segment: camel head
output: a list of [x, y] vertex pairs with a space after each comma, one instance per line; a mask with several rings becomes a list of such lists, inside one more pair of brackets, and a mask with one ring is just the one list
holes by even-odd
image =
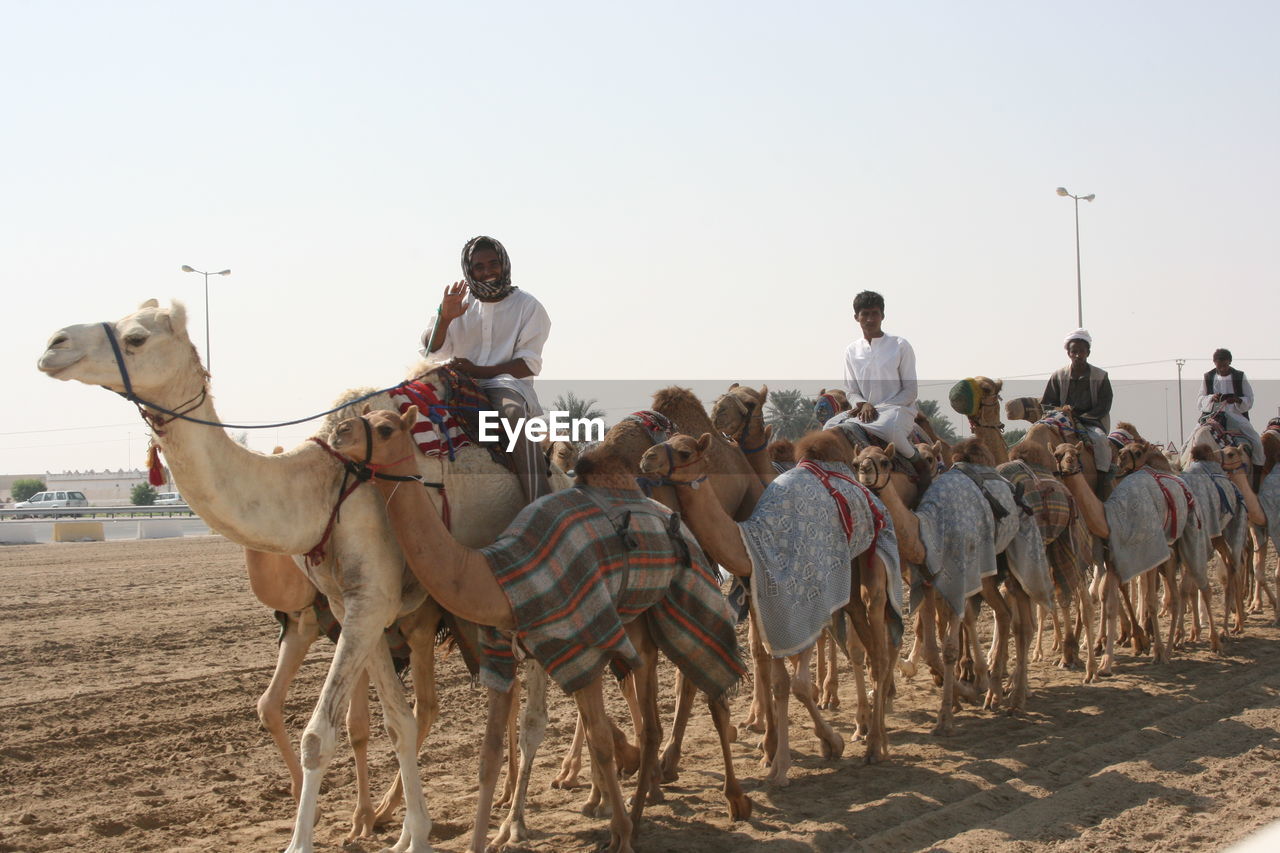
[[1151, 445], [1144, 440], [1138, 439], [1122, 448], [1116, 455], [1113, 465], [1115, 479], [1118, 480], [1146, 466], [1149, 462], [1149, 457], [1154, 451]]
[[1077, 445], [1066, 443], [1060, 443], [1053, 451], [1053, 455], [1057, 462], [1057, 473], [1065, 477], [1078, 474], [1083, 475], [1083, 469], [1080, 459], [1080, 449]]
[[1247, 472], [1249, 460], [1239, 447], [1229, 445], [1220, 451], [1220, 460], [1222, 468], [1229, 473], [1233, 473], [1237, 471]]
[[331, 445], [335, 451], [351, 460], [373, 466], [391, 465], [413, 456], [417, 449], [410, 430], [419, 418], [417, 406], [410, 406], [403, 415], [389, 410], [370, 411], [370, 407], [365, 405], [361, 416], [347, 418], [338, 423], [332, 432]]
[[711, 420], [714, 428], [741, 445], [750, 426], [764, 435], [763, 409], [767, 399], [768, 387], [763, 385], [759, 391], [734, 382], [726, 393], [717, 398], [712, 407]]
[[1007, 401], [1005, 405], [1005, 415], [1010, 420], [1021, 420], [1034, 423], [1040, 420], [1044, 415], [1043, 407], [1038, 399], [1033, 397], [1019, 397]]
[[711, 433], [705, 433], [697, 440], [688, 435], [676, 434], [669, 439], [646, 450], [640, 461], [640, 473], [646, 477], [663, 479], [675, 484], [690, 484], [704, 479], [709, 472], [710, 464], [706, 456], [712, 440]]
[[547, 461], [557, 466], [561, 471], [568, 472], [573, 471], [579, 455], [578, 447], [572, 442], [559, 440], [553, 441], [549, 440], [544, 440], [543, 447], [544, 455]]
[[1001, 401], [1002, 380], [994, 380], [984, 376], [975, 376], [970, 381], [976, 392], [976, 399], [975, 404], [977, 411], [975, 417], [979, 425], [984, 426], [997, 427], [1001, 425], [999, 406]]
[[879, 493], [889, 484], [892, 470], [892, 461], [896, 454], [895, 446], [891, 443], [883, 449], [870, 446], [864, 448], [857, 454], [854, 466], [859, 482], [874, 492]]
[[838, 414], [851, 408], [845, 391], [841, 389], [824, 389], [819, 390], [815, 403], [814, 410], [815, 416], [819, 422], [824, 422]]
[[123, 393], [126, 385], [106, 328], [110, 327], [119, 346], [121, 358], [133, 391], [143, 399], [169, 406], [198, 394], [208, 377], [187, 334], [185, 307], [174, 301], [170, 308], [161, 308], [155, 299], [143, 303], [137, 311], [113, 323], [90, 323], [65, 327], [52, 335], [38, 362], [38, 369], [53, 378], [100, 386]]
[[933, 472], [937, 472], [939, 467], [940, 451], [941, 441], [931, 444], [922, 442], [914, 444], [918, 454], [929, 471]]

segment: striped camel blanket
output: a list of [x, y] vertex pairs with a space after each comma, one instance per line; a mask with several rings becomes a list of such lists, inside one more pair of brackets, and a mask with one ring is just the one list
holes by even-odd
[[852, 590], [851, 561], [874, 545], [887, 570], [889, 598], [895, 618], [889, 621], [897, 639], [901, 639], [903, 601], [897, 540], [887, 510], [875, 495], [859, 484], [850, 468], [837, 462], [805, 463], [780, 475], [765, 490], [749, 519], [738, 524], [752, 563], [751, 594], [766, 647], [775, 658], [795, 654], [813, 644], [834, 613], [849, 603]]
[[982, 579], [997, 574], [997, 556], [1006, 553], [1010, 569], [1032, 599], [1048, 606], [1052, 590], [1052, 579], [1038, 523], [1016, 504], [1012, 488], [991, 469], [969, 464], [969, 470], [981, 476], [989, 472], [992, 476], [983, 478], [984, 488], [1007, 512], [998, 520], [989, 502], [969, 475], [954, 468], [939, 476], [924, 494], [917, 510], [921, 538], [927, 550], [925, 573], [912, 572], [911, 604], [913, 611], [924, 598], [926, 583], [932, 584], [945, 599], [954, 613], [962, 613], [966, 599], [980, 591]]
[[1280, 465], [1277, 465], [1262, 482], [1258, 496], [1266, 515], [1268, 535], [1279, 553], [1280, 551]]
[[1171, 558], [1176, 545], [1184, 562], [1194, 573], [1207, 563], [1209, 542], [1203, 523], [1193, 507], [1193, 494], [1179, 478], [1145, 468], [1134, 472], [1118, 482], [1103, 507], [1111, 534], [1108, 540], [1113, 563], [1122, 582], [1127, 582]]
[[1036, 470], [1022, 460], [999, 464], [995, 470], [1013, 485], [1016, 493], [1020, 490], [1020, 498], [1031, 509], [1040, 529], [1042, 540], [1046, 546], [1053, 543], [1068, 530], [1075, 515], [1074, 504], [1069, 491], [1062, 482], [1047, 472]]
[[649, 619], [656, 644], [700, 689], [717, 698], [732, 689], [745, 672], [738, 651], [734, 619], [713, 570], [679, 515], [635, 492], [579, 486], [541, 498], [525, 508], [491, 546], [481, 549], [512, 606], [516, 623], [515, 637], [492, 629], [482, 630], [481, 683], [499, 690], [509, 689], [516, 672], [515, 642], [528, 652], [566, 692], [573, 693], [598, 676], [606, 663], [615, 662], [628, 671], [641, 663], [623, 625], [640, 616]]

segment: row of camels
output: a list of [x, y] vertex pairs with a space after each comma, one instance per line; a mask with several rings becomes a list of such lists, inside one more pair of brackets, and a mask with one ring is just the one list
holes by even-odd
[[[439, 711], [434, 695], [434, 635], [445, 618], [473, 655], [484, 627], [522, 634], [511, 602], [497, 585], [487, 546], [501, 539], [523, 504], [518, 482], [483, 446], [461, 448], [453, 458], [423, 456], [409, 436], [417, 410], [395, 411], [386, 394], [368, 398], [369, 412], [337, 412], [318, 440], [275, 455], [257, 454], [233, 442], [217, 424], [207, 375], [188, 336], [182, 305], [163, 308], [154, 299], [120, 321], [67, 327], [53, 335], [38, 367], [51, 377], [110, 388], [136, 401], [189, 504], [215, 531], [244, 546], [251, 585], [260, 602], [291, 615], [273, 682], [258, 706], [294, 777], [297, 814], [287, 853], [313, 850], [319, 784], [333, 755], [344, 711], [358, 757], [368, 737], [368, 713], [360, 707], [366, 677], [377, 689], [400, 769], [395, 787], [374, 810], [363, 769], [352, 835], [367, 835], [404, 800], [405, 818], [395, 851], [429, 851], [430, 822], [417, 764], [418, 750]], [[752, 605], [750, 651], [755, 691], [746, 727], [762, 731], [768, 781], [784, 785], [790, 760], [786, 699], [795, 695], [813, 718], [824, 756], [839, 757], [844, 745], [823, 718], [808, 662], [821, 636], [841, 637], [859, 686], [858, 724], [871, 764], [890, 754], [885, 714], [894, 692], [895, 671], [923, 661], [943, 688], [936, 732], [951, 732], [960, 697], [1011, 710], [1025, 707], [1033, 606], [1060, 617], [1062, 665], [1076, 665], [1078, 624], [1086, 632], [1086, 682], [1110, 670], [1116, 598], [1125, 602], [1125, 629], [1136, 645], [1150, 637], [1157, 661], [1165, 655], [1158, 628], [1158, 577], [1172, 600], [1177, 560], [1200, 559], [1175, 547], [1166, 561], [1144, 572], [1139, 609], [1130, 602], [1127, 578], [1095, 556], [1116, 522], [1089, 486], [1078, 447], [1051, 434], [1009, 451], [979, 416], [973, 438], [953, 448], [935, 444], [922, 448], [940, 463], [935, 483], [893, 468], [894, 447], [857, 446], [845, 432], [822, 431], [797, 446], [800, 475], [822, 477], [835, 507], [861, 499], [888, 538], [851, 556], [846, 572], [847, 597], [798, 653], [775, 658]], [[741, 534], [767, 489], [785, 488], [769, 460], [763, 414], [768, 391], [734, 387], [708, 412], [687, 390], [669, 388], [655, 395], [652, 411], [664, 416], [671, 429], [657, 434], [644, 419], [627, 419], [576, 463], [577, 485], [635, 498], [635, 476], [643, 473], [668, 521], [680, 512], [687, 536], [670, 533], [673, 560], [695, 571], [681, 540], [741, 579], [759, 572]], [[680, 743], [701, 675], [725, 759], [725, 794], [731, 820], [749, 816], [752, 805], [733, 774], [727, 692], [705, 682], [705, 673], [681, 671], [680, 702], [669, 742], [661, 749], [655, 697], [657, 651], [675, 643], [653, 605], [625, 620], [637, 752], [604, 713], [599, 675], [573, 693], [592, 758], [592, 800], [608, 799], [611, 850], [629, 850], [644, 807], [678, 771]], [[320, 696], [295, 756], [272, 708], [317, 632], [307, 612], [317, 593], [326, 595], [342, 627]], [[544, 731], [547, 675], [535, 660], [526, 666], [529, 692], [520, 737], [521, 761], [494, 847], [525, 840], [523, 800], [533, 756]], [[502, 746], [516, 701], [514, 691], [492, 688], [479, 772], [481, 785], [470, 848], [485, 850]], [[950, 523], [978, 516], [988, 519], [979, 549], [991, 557], [958, 581], [959, 599], [945, 595]], [[905, 578], [912, 586], [917, 641], [910, 660], [899, 662], [893, 591]], [[398, 622], [412, 650], [416, 719], [396, 677], [384, 630]], [[1196, 460], [1219, 466], [1243, 496], [1252, 525], [1267, 521], [1230, 452]], [[1093, 663], [1092, 605], [1085, 573], [1098, 564], [1106, 648], [1100, 667]], [[978, 601], [992, 608], [996, 623], [989, 654], [976, 648]], [[1125, 481], [1141, 483], [1155, 461], [1148, 446], [1135, 443]], [[622, 798], [615, 758], [639, 769], [630, 807]], [[1233, 569], [1227, 606], [1242, 620], [1244, 579]], [[1188, 490], [1179, 529], [1161, 533], [1176, 546], [1193, 518]], [[1079, 512], [1065, 523], [1050, 510], [1064, 492]], [[579, 499], [562, 473], [548, 502]], [[1212, 542], [1221, 554], [1235, 554], [1221, 529]], [[375, 471], [392, 479], [351, 480], [353, 471]], [[625, 585], [606, 591], [613, 600], [638, 592]], [[577, 772], [571, 755], [559, 780], [569, 783]], [[424, 365], [413, 374], [429, 385], [435, 380]], [[1203, 576], [1203, 566], [1188, 566], [1183, 576]], [[987, 382], [998, 409], [999, 383]], [[1038, 542], [1038, 561], [1025, 549]], [[441, 519], [447, 493], [449, 525]], [[834, 630], [846, 618], [853, 631]]]

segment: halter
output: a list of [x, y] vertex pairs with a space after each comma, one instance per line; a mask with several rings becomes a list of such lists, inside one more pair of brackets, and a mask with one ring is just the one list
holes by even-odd
[[758, 446], [751, 448], [744, 447], [747, 432], [751, 426], [752, 418], [757, 405], [754, 401], [746, 402], [731, 394], [724, 394], [719, 399], [728, 398], [744, 411], [745, 416], [742, 428], [737, 435], [725, 434], [726, 438], [734, 442], [744, 454], [752, 454], [765, 449], [768, 444], [767, 439], [762, 440]]
[[[999, 408], [1002, 397], [998, 393], [993, 400], [988, 401], [985, 396], [979, 400], [978, 406], [979, 410], [977, 416], [972, 415], [968, 416], [968, 420], [971, 430], [976, 430], [980, 428], [996, 430], [1002, 434], [1005, 430], [1005, 425], [999, 418]], [[992, 424], [985, 424], [980, 421], [983, 409], [991, 408], [993, 407], [997, 410], [996, 423]]]
[[696, 490], [702, 483], [708, 479], [708, 475], [704, 474], [690, 481], [679, 481], [671, 479], [670, 475], [681, 468], [688, 467], [700, 461], [702, 457], [695, 457], [683, 465], [677, 465], [670, 443], [664, 442], [656, 446], [663, 448], [666, 455], [668, 467], [668, 475], [656, 477], [635, 477], [638, 486], [647, 497], [651, 497], [653, 489], [661, 486], [686, 487]]

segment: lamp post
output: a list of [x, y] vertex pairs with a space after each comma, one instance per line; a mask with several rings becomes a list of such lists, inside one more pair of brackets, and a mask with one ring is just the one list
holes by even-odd
[[1078, 327], [1083, 328], [1080, 250], [1079, 223], [1078, 203], [1081, 199], [1091, 203], [1095, 197], [1095, 193], [1084, 196], [1077, 196], [1070, 193], [1063, 187], [1058, 187], [1056, 191], [1059, 196], [1073, 198], [1075, 208], [1075, 229], [1077, 280]]
[[211, 371], [211, 363], [209, 329], [209, 304], [208, 277], [211, 275], [227, 276], [231, 274], [231, 270], [227, 269], [214, 273], [197, 270], [188, 265], [181, 265], [182, 272], [197, 273], [204, 276], [204, 293], [206, 328], [206, 362], [205, 369]]
[[1182, 369], [1185, 364], [1186, 359], [1179, 358], [1175, 360], [1178, 376], [1178, 393], [1179, 415], [1180, 437], [1180, 448], [1185, 446], [1185, 438], [1182, 387]]

